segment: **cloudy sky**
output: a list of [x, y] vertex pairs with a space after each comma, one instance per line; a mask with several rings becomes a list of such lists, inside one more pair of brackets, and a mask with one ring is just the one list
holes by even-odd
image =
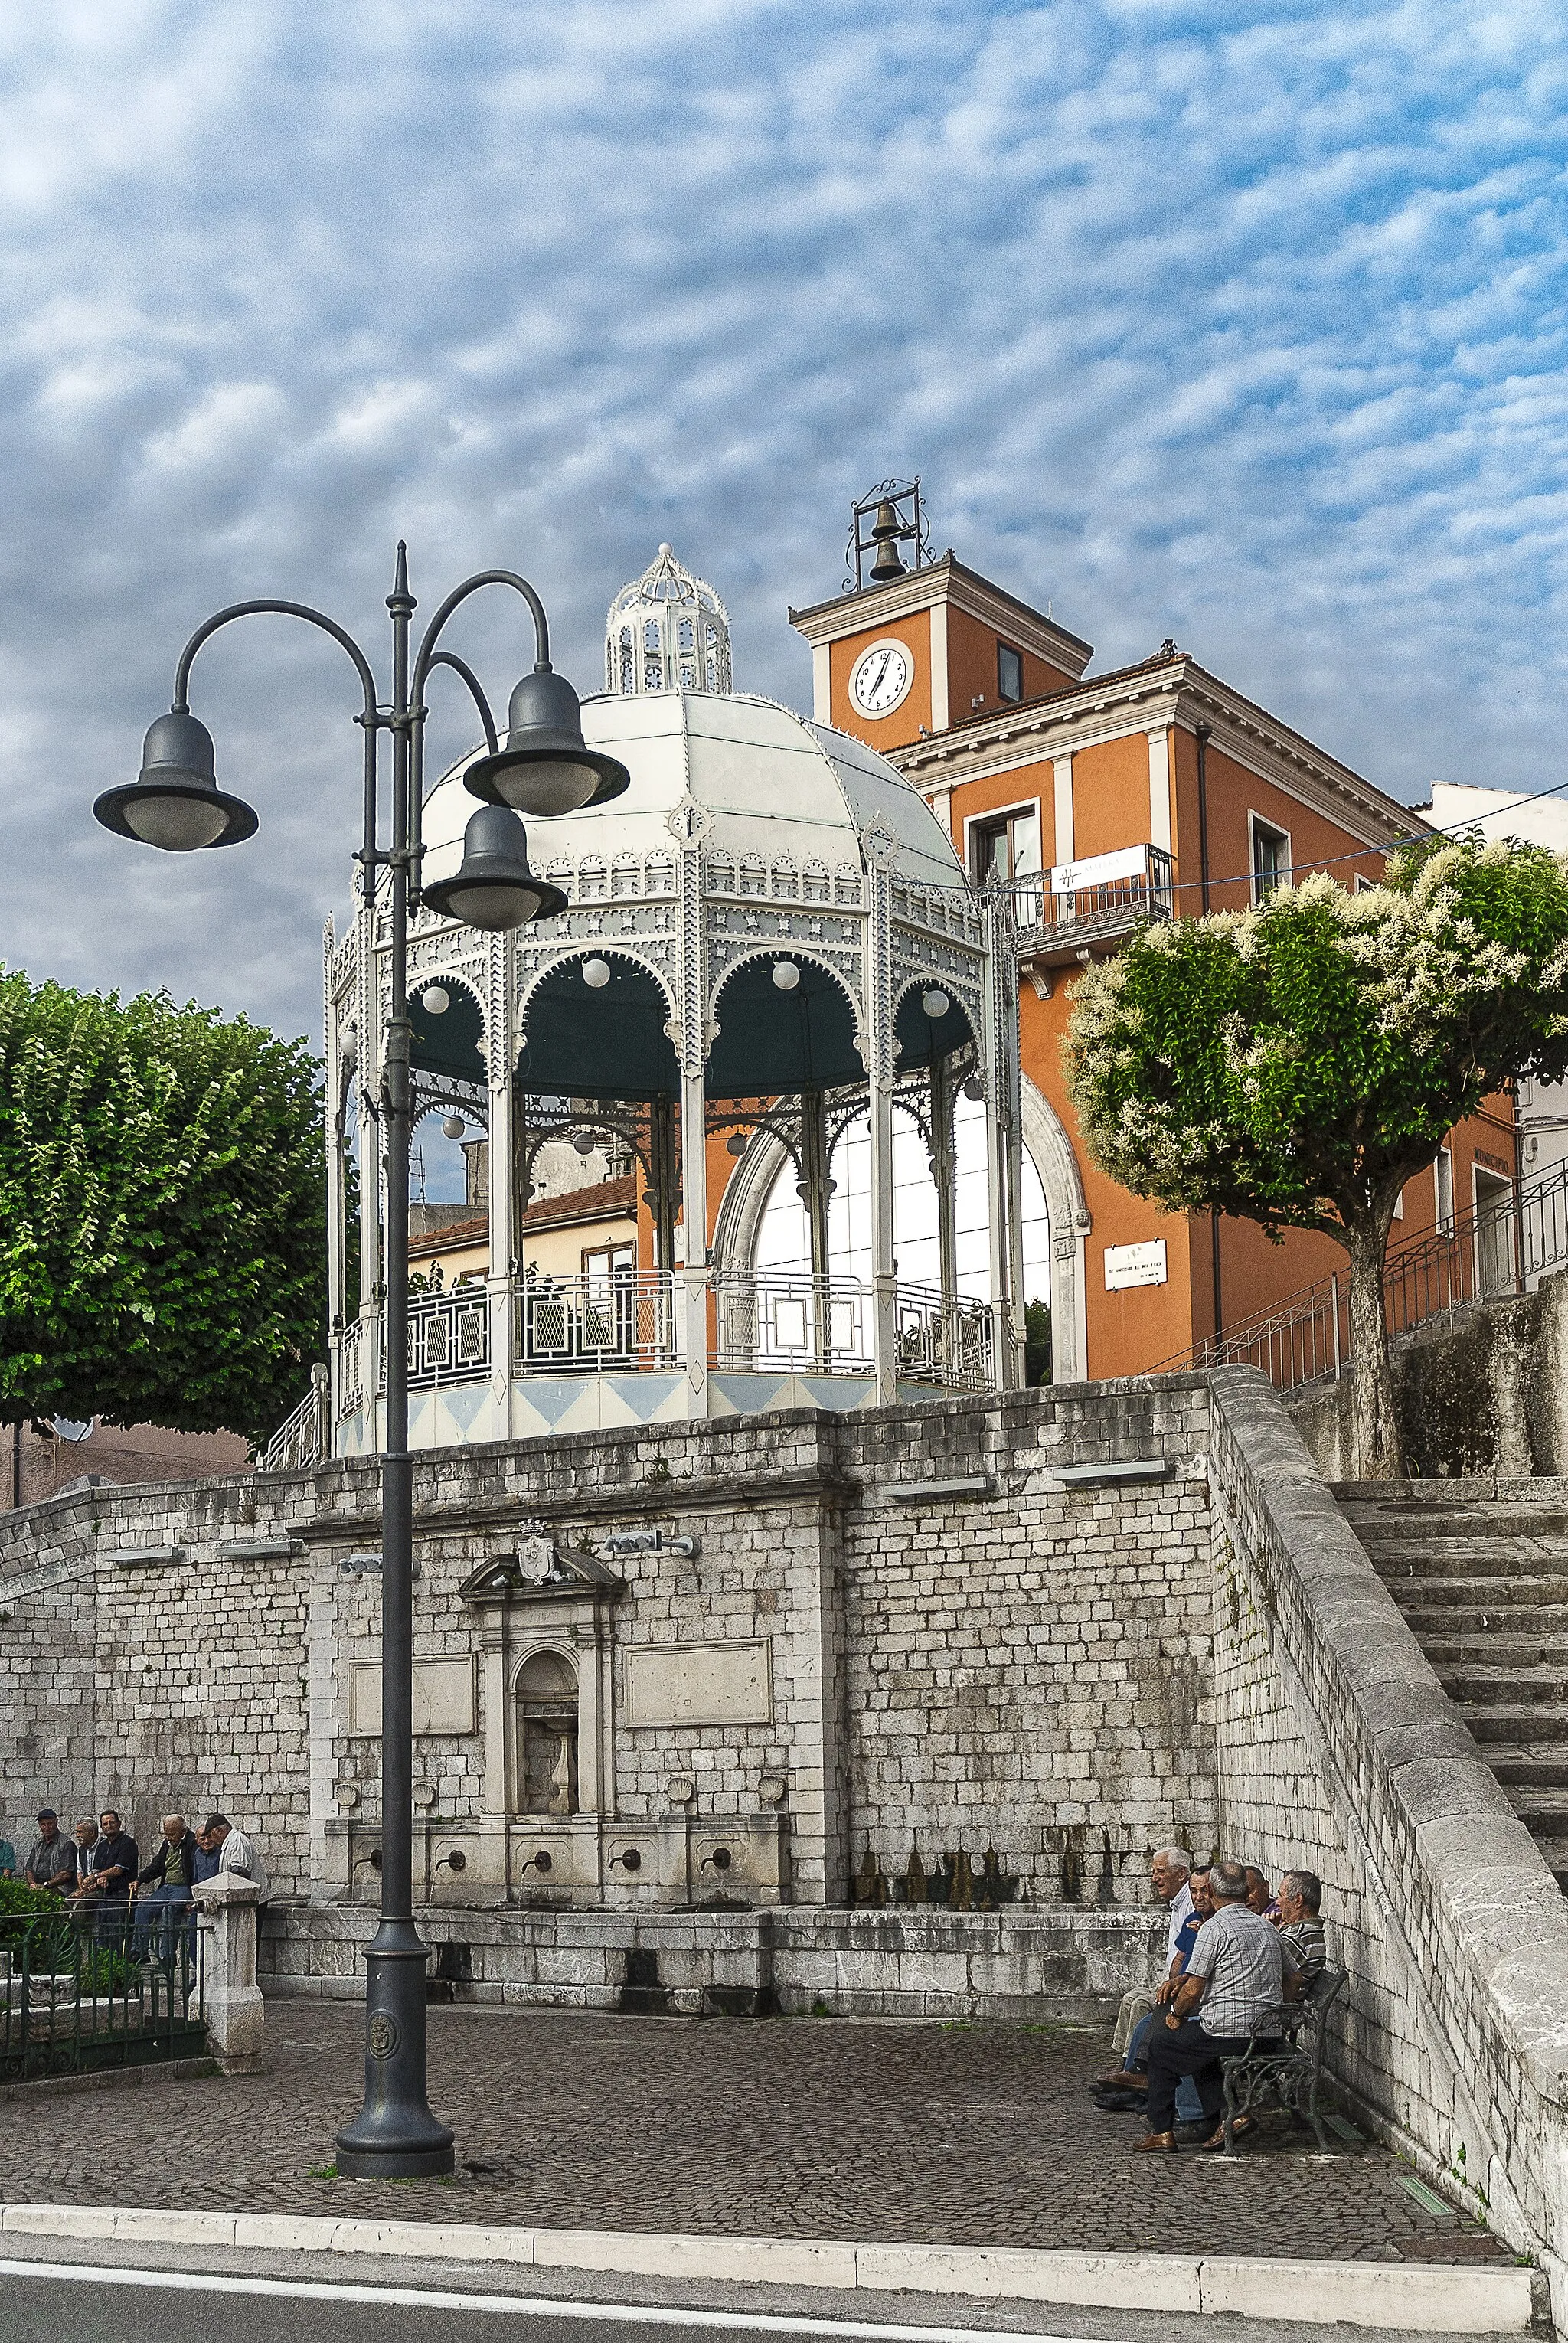
[[[203, 656], [196, 703], [218, 736], [221, 771], [263, 809], [262, 836], [239, 852], [176, 860], [109, 841], [87, 812], [97, 789], [131, 774], [183, 635], [215, 605], [260, 592], [317, 599], [375, 643], [397, 536], [407, 535], [426, 608], [467, 568], [502, 562], [535, 578], [555, 616], [559, 664], [586, 689], [598, 679], [606, 602], [666, 537], [729, 601], [739, 682], [809, 705], [809, 660], [783, 610], [837, 590], [850, 498], [885, 473], [924, 475], [936, 541], [1057, 614], [1113, 666], [1172, 636], [1231, 680], [1406, 799], [1440, 777], [1532, 790], [1568, 778], [1563, 750], [1568, 21], [1548, 0], [1204, 4], [1202, 0], [800, 1], [415, 0], [373, 8], [336, 0], [57, 0], [49, 7], [0, 10], [5, 136], [0, 145], [1, 960], [84, 984], [155, 985], [314, 1032], [321, 916], [346, 897], [357, 766], [354, 679], [332, 648], [280, 621], [256, 622]], [[460, 638], [503, 696], [523, 646], [500, 597]], [[463, 745], [447, 701], [433, 748]]]

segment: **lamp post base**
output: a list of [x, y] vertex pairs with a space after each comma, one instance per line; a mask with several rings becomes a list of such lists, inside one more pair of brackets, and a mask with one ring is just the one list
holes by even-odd
[[337, 2166], [340, 2177], [401, 2179], [451, 2173], [455, 2166], [454, 2133], [433, 2116], [426, 2101], [426, 1975], [429, 1951], [419, 1939], [411, 1919], [383, 1921], [367, 1956], [366, 2085], [363, 2109], [337, 2138]]

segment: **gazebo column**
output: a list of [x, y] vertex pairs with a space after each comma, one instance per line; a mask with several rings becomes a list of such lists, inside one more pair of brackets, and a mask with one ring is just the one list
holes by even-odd
[[890, 1071], [885, 1080], [874, 1077], [869, 1087], [869, 1115], [870, 1142], [872, 1342], [877, 1404], [893, 1404], [898, 1398], [898, 1312], [893, 1211], [893, 1087]]
[[516, 1221], [517, 1107], [510, 1050], [492, 1050], [488, 1083], [487, 1169], [488, 1237], [487, 1308], [491, 1393], [498, 1436], [512, 1437], [513, 1385], [518, 1353], [518, 1312], [513, 1263], [519, 1251]]
[[677, 1272], [680, 1302], [680, 1345], [685, 1374], [685, 1413], [689, 1418], [706, 1419], [709, 1413], [709, 1300], [710, 1282], [708, 1260], [706, 1068], [699, 1055], [695, 1067], [683, 1070], [680, 1140], [684, 1258]]
[[996, 1388], [1008, 1389], [1020, 1379], [1014, 1354], [1013, 1257], [1018, 1250], [1015, 1213], [1021, 1183], [1016, 1171], [1010, 1173], [1009, 1153], [1019, 1145], [1018, 1031], [1016, 955], [1011, 929], [992, 902], [986, 909], [987, 966], [981, 1038], [985, 1075], [990, 1286], [994, 1337], [993, 1373]]
[[930, 1168], [938, 1201], [939, 1280], [946, 1318], [958, 1293], [957, 1270], [954, 1120], [955, 1102], [951, 1061], [945, 1054], [932, 1057], [930, 1073]]
[[809, 1221], [811, 1275], [814, 1292], [814, 1349], [818, 1371], [828, 1373], [831, 1367], [831, 1324], [827, 1287], [829, 1274], [829, 1205], [832, 1184], [829, 1178], [825, 1093], [819, 1088], [803, 1092], [800, 1099], [800, 1131], [801, 1192]]

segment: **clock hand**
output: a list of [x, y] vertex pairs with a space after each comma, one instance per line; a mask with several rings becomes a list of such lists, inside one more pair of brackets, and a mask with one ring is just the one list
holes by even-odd
[[880, 656], [879, 664], [874, 676], [867, 679], [864, 686], [865, 696], [869, 699], [879, 688], [887, 673], [890, 661], [890, 653], [884, 651]]

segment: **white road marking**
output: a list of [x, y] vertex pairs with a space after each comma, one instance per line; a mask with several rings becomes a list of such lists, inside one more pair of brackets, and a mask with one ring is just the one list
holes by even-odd
[[106, 2270], [99, 2266], [0, 2259], [0, 2278], [72, 2281], [206, 2293], [246, 2295], [437, 2309], [468, 2309], [498, 2314], [789, 2335], [857, 2338], [859, 2343], [1097, 2343], [1097, 2339], [1027, 2334], [1022, 2330], [855, 2322], [798, 2317], [465, 2292], [446, 2294], [425, 2289], [181, 2272]]

